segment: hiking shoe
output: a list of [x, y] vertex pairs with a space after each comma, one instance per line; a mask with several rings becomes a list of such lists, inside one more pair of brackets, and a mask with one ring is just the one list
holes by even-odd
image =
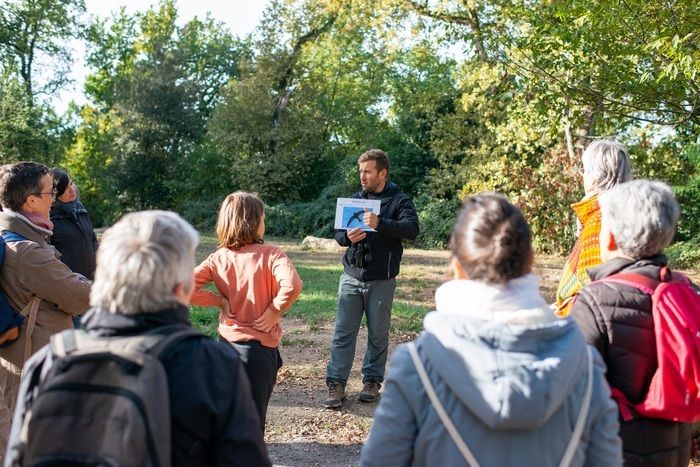
[[368, 380], [363, 382], [363, 388], [359, 395], [358, 399], [362, 402], [374, 402], [378, 400], [379, 396], [379, 390], [381, 386], [380, 384], [372, 380]]
[[330, 409], [338, 408], [342, 406], [342, 401], [346, 399], [345, 388], [342, 384], [334, 382], [330, 382], [328, 386], [328, 397], [324, 403], [325, 408]]

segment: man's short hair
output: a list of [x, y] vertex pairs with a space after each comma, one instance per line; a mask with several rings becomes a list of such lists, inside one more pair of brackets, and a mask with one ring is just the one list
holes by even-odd
[[179, 303], [173, 292], [178, 283], [184, 285], [186, 291], [191, 290], [198, 235], [194, 228], [177, 214], [172, 212], [152, 210], [127, 214], [103, 234], [97, 254], [97, 267], [90, 297], [91, 306], [103, 308], [115, 313], [130, 314], [153, 312], [175, 307]]
[[0, 204], [4, 209], [8, 209], [12, 211], [19, 212], [29, 196], [41, 192], [43, 188], [41, 182], [42, 177], [48, 173], [48, 168], [42, 164], [31, 162], [18, 162], [20, 163], [7, 164], [0, 167]]
[[659, 181], [637, 180], [616, 185], [612, 188], [601, 193], [599, 199], [602, 221], [611, 232], [620, 251], [627, 256], [636, 260], [662, 253], [665, 247], [671, 243], [680, 214], [680, 208], [669, 186]]
[[377, 170], [380, 171], [386, 169], [388, 175], [390, 166], [390, 161], [388, 155], [383, 151], [379, 149], [370, 149], [361, 155], [358, 160], [358, 163], [361, 163], [369, 161], [375, 161]]

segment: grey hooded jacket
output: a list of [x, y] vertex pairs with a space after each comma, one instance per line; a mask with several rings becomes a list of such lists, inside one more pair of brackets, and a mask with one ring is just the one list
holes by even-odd
[[[572, 320], [559, 320], [525, 325], [505, 324], [473, 317], [435, 313], [426, 318], [426, 331], [416, 341], [418, 352], [442, 404], [481, 466], [558, 466], [571, 436], [579, 413], [587, 379], [587, 352], [584, 337]], [[459, 466], [466, 463], [432, 407], [405, 346], [399, 346], [395, 352], [370, 436], [361, 456], [362, 466], [431, 465]], [[598, 353], [594, 351], [594, 378], [591, 405], [581, 439], [572, 462], [573, 466], [619, 466], [623, 464], [617, 410], [604, 377], [604, 366]]]

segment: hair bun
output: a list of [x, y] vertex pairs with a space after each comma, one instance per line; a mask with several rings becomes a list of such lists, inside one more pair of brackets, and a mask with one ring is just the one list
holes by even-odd
[[529, 272], [533, 255], [530, 229], [520, 210], [509, 202], [504, 196], [496, 193], [481, 193], [467, 198], [454, 227], [451, 244], [452, 255], [457, 259], [469, 278], [492, 283], [503, 284], [515, 278], [523, 276]]

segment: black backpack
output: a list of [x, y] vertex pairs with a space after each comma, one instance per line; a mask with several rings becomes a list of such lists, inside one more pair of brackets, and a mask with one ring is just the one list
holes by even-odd
[[92, 337], [82, 330], [67, 330], [52, 336], [49, 351], [30, 373], [23, 375], [23, 379], [31, 379], [19, 397], [24, 398], [25, 412], [18, 443], [9, 453], [13, 465], [50, 467], [62, 465], [85, 466], [169, 466], [171, 462], [171, 418], [167, 375], [160, 359], [176, 343], [189, 338], [204, 338], [202, 334], [192, 329], [179, 326], [164, 326], [142, 335], [126, 337]]
[[[16, 340], [19, 336], [19, 330], [24, 321], [24, 317], [11, 307], [3, 291], [0, 289], [0, 347], [7, 346]], [[7, 243], [27, 240], [26, 238], [14, 232], [9, 231], [5, 231], [0, 238], [0, 270], [4, 262], [5, 254], [5, 244]]]

